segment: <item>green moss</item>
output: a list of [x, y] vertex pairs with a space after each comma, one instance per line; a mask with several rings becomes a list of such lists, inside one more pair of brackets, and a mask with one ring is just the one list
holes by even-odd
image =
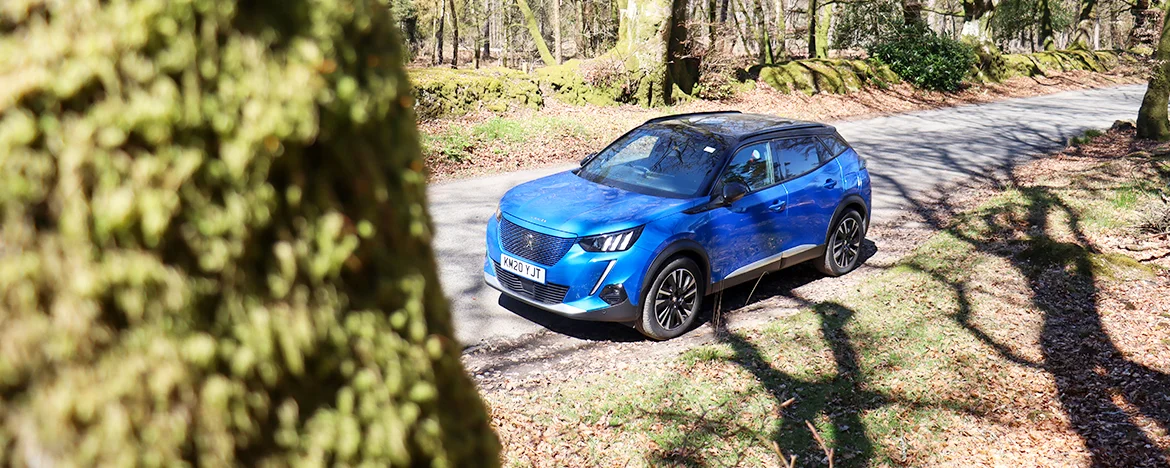
[[540, 108], [543, 104], [543, 97], [534, 78], [519, 71], [500, 67], [476, 70], [461, 70], [433, 67], [410, 70], [410, 75], [414, 85], [416, 108], [421, 118], [431, 118], [464, 114], [483, 108], [496, 112], [503, 112], [512, 107]]
[[819, 92], [843, 94], [859, 90], [866, 85], [884, 86], [901, 81], [888, 67], [863, 60], [846, 60], [806, 59], [786, 62], [774, 65], [762, 66], [758, 65], [742, 73], [785, 93], [797, 91], [809, 95]]
[[396, 23], [381, 3], [330, 1], [247, 2], [234, 0], [99, 2], [28, 1], [0, 10], [0, 51], [42, 51], [36, 54], [0, 54], [0, 77], [21, 76], [0, 94], [0, 320], [0, 466], [477, 466], [494, 465], [499, 450], [484, 408], [459, 361], [460, 350], [435, 268], [414, 110]]
[[1100, 72], [1107, 72], [1119, 65], [1120, 59], [1117, 53], [1108, 51], [1067, 50], [1069, 51], [1046, 51], [1027, 54], [1004, 54], [981, 56], [977, 79], [984, 82], [996, 82], [1018, 77], [1044, 76], [1050, 73], [1077, 70]]

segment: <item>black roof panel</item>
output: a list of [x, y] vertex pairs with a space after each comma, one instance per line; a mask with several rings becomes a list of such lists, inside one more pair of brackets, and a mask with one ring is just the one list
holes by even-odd
[[776, 116], [763, 114], [748, 114], [736, 112], [712, 112], [708, 113], [683, 114], [675, 116], [666, 116], [654, 119], [649, 122], [664, 124], [681, 124], [735, 139], [739, 139], [754, 134], [771, 131], [783, 130], [788, 128], [829, 127], [820, 123], [788, 119]]

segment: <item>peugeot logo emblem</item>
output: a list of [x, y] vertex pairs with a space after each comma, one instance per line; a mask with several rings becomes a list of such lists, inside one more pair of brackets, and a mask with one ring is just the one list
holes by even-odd
[[535, 247], [536, 240], [534, 235], [530, 233], [526, 233], [524, 237], [525, 244], [527, 248], [531, 249]]

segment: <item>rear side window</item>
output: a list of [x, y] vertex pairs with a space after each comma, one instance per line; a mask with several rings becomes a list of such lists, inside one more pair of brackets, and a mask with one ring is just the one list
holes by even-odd
[[722, 180], [722, 184], [738, 181], [745, 184], [753, 191], [767, 187], [773, 184], [775, 180], [772, 170], [773, 165], [769, 145], [765, 143], [758, 143], [740, 149], [729, 164]]
[[849, 149], [848, 144], [843, 141], [839, 136], [833, 135], [820, 136], [822, 142], [828, 150], [828, 154], [826, 154], [824, 159], [827, 160], [837, 156]]
[[819, 167], [821, 163], [821, 155], [824, 151], [817, 139], [817, 137], [805, 137], [781, 139], [772, 141], [772, 156], [775, 163], [775, 173], [785, 180], [801, 176]]

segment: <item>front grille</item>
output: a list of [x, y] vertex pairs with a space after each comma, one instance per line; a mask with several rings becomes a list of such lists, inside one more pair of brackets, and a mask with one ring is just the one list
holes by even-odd
[[501, 223], [501, 232], [500, 236], [504, 250], [528, 260], [545, 265], [553, 265], [575, 244], [576, 238], [563, 238], [545, 234], [524, 228], [505, 219]]
[[550, 304], [562, 303], [569, 288], [570, 287], [556, 284], [543, 284], [532, 281], [502, 269], [498, 262], [493, 262], [497, 278], [504, 287], [517, 294], [541, 303]]

